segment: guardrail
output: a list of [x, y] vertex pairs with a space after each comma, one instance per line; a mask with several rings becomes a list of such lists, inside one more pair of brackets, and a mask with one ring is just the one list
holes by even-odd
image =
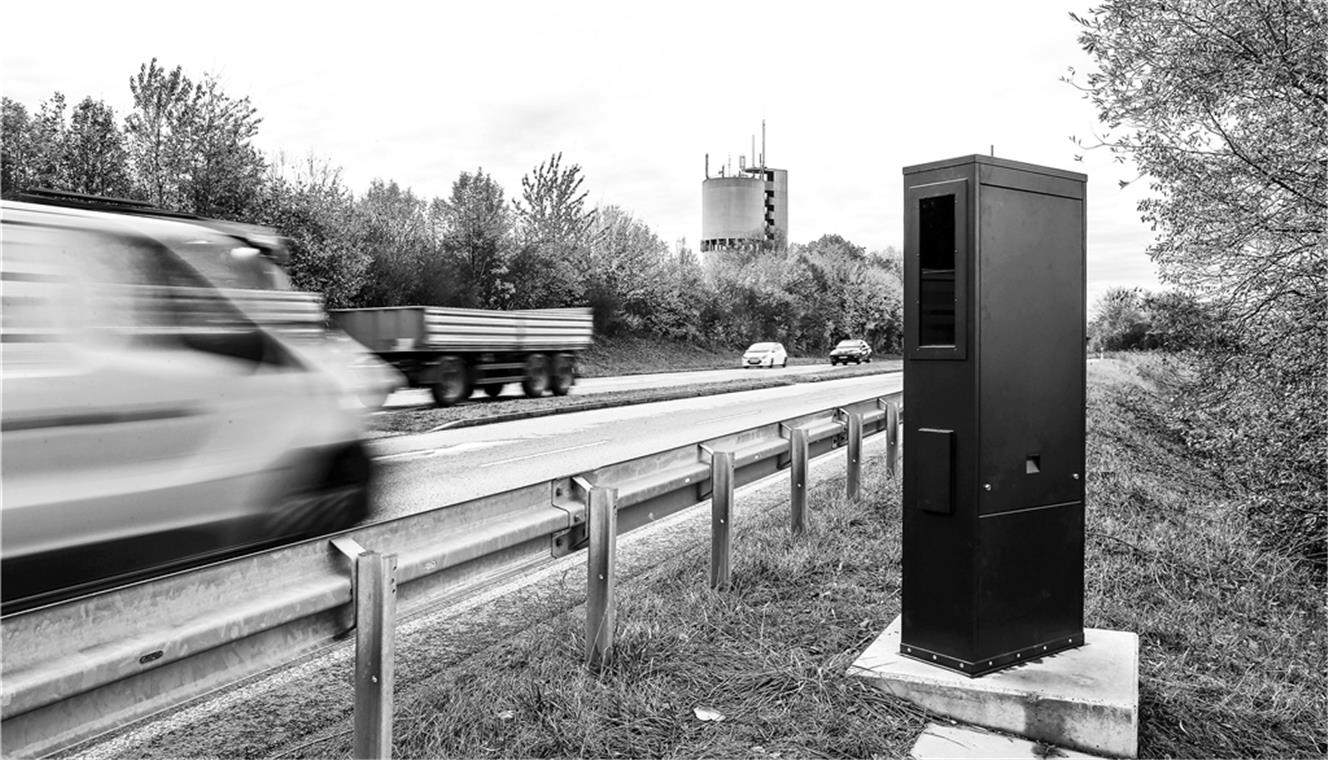
[[355, 729], [356, 757], [388, 756], [391, 745], [393, 627], [396, 616], [421, 610], [451, 594], [588, 547], [587, 662], [593, 666], [611, 657], [613, 634], [613, 561], [615, 536], [710, 499], [712, 503], [712, 587], [728, 586], [730, 555], [729, 516], [735, 487], [790, 469], [792, 531], [804, 527], [808, 459], [844, 446], [848, 451], [848, 496], [856, 497], [862, 436], [888, 432], [887, 467], [896, 472], [900, 394], [896, 393], [740, 431], [582, 473], [527, 485], [468, 501], [129, 586], [0, 620], [0, 733], [5, 757], [52, 753], [259, 672], [286, 664], [355, 632], [357, 643]]

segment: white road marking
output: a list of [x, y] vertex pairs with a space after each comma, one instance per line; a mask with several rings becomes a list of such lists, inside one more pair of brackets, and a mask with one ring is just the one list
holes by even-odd
[[711, 417], [707, 418], [706, 422], [714, 422], [720, 420], [729, 419], [738, 417], [747, 416], [753, 413], [751, 410], [746, 410], [732, 414]]
[[411, 451], [385, 455], [375, 457], [376, 461], [390, 461], [420, 459], [429, 458], [441, 453], [442, 449], [436, 449], [434, 450], [425, 450]]
[[409, 451], [375, 457], [375, 461], [387, 461], [410, 460], [431, 458], [443, 454], [454, 454], [478, 449], [489, 448], [510, 444], [515, 441], [509, 440], [482, 441], [466, 442], [444, 446], [438, 448]]
[[608, 442], [608, 439], [604, 439], [573, 446], [530, 454], [511, 458], [483, 463], [479, 467], [492, 467], [530, 459], [554, 455], [576, 450], [593, 447]]

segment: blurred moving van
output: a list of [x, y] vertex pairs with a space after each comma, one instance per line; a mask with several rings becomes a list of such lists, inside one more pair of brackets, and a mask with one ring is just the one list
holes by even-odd
[[181, 246], [174, 250], [253, 321], [280, 337], [288, 347], [307, 359], [324, 367], [346, 390], [371, 410], [380, 407], [392, 391], [405, 383], [402, 374], [330, 322], [321, 296], [316, 293], [295, 291], [284, 268], [289, 258], [284, 241], [270, 229], [254, 225], [200, 219], [195, 221], [243, 241], [244, 245], [222, 249], [204, 245]]
[[371, 466], [363, 444], [364, 413], [332, 352], [305, 347], [279, 327], [264, 327], [227, 295], [208, 266], [274, 272], [262, 263], [261, 228], [44, 203], [0, 201], [0, 592], [6, 612], [51, 598], [293, 537], [321, 534], [353, 525], [369, 514]]

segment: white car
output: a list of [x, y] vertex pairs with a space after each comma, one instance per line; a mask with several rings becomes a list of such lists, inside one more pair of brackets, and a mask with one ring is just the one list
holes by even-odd
[[185, 247], [223, 257], [248, 247], [245, 241], [200, 222], [49, 204], [4, 201], [0, 213], [4, 289], [0, 323], [3, 395], [0, 407], [0, 549], [5, 611], [76, 591], [237, 552], [240, 548], [349, 527], [369, 515], [372, 467], [363, 443], [366, 414], [333, 373], [252, 320], [179, 253]]
[[775, 342], [760, 342], [754, 344], [747, 349], [742, 358], [741, 365], [744, 369], [755, 367], [786, 367], [788, 360], [787, 352], [781, 343]]

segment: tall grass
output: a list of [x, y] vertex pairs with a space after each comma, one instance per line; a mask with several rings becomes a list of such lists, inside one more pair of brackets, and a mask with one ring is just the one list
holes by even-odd
[[[650, 757], [813, 756], [862, 757], [899, 753], [926, 724], [922, 712], [846, 675], [847, 667], [898, 611], [898, 495], [894, 484], [876, 477], [860, 504], [848, 504], [832, 491], [843, 491], [843, 479], [817, 492], [809, 533], [795, 539], [787, 535], [786, 515], [779, 510], [747, 523], [738, 533], [731, 591], [716, 594], [707, 589], [708, 546], [698, 546], [620, 588], [613, 661], [597, 674], [580, 666], [584, 643], [584, 608], [546, 620], [447, 673], [398, 708], [396, 753], [404, 757]], [[724, 716], [721, 720], [700, 720], [697, 708]]]
[[1135, 631], [1140, 635], [1141, 757], [1323, 757], [1328, 751], [1328, 682], [1325, 678], [1325, 601], [1322, 577], [1291, 557], [1264, 549], [1240, 505], [1232, 501], [1219, 471], [1223, 461], [1195, 458], [1166, 421], [1168, 407], [1148, 377], [1156, 368], [1152, 359], [1135, 357], [1097, 363], [1091, 377], [1088, 405], [1089, 433], [1086, 610], [1089, 625]]

